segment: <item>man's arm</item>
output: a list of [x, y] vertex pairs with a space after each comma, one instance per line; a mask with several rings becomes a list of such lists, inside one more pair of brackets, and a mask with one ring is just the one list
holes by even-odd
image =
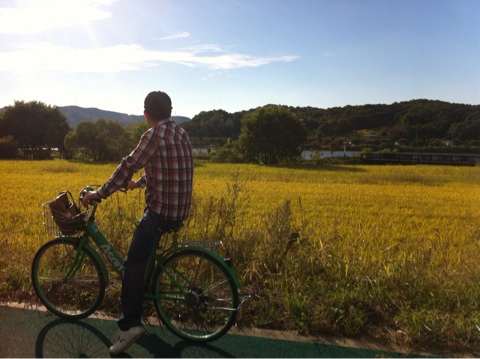
[[132, 180], [131, 180], [128, 182], [127, 187], [128, 190], [132, 190], [134, 189], [141, 188], [145, 187], [146, 180], [145, 175], [141, 175], [143, 176], [136, 181]]
[[[97, 192], [98, 195], [103, 198], [107, 198], [120, 188], [127, 187], [134, 173], [135, 173], [145, 166], [146, 163], [155, 152], [156, 146], [152, 138], [153, 136], [153, 129], [150, 129], [142, 136], [137, 147], [133, 150], [131, 154], [124, 158], [122, 160], [120, 164], [106, 183], [99, 188]], [[137, 183], [140, 187], [143, 182]]]

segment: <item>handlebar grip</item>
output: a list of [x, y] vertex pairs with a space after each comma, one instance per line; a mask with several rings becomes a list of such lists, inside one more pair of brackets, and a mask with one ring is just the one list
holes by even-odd
[[[89, 185], [85, 187], [80, 191], [80, 200], [82, 203], [85, 196], [87, 193], [95, 191], [94, 186], [97, 187], [101, 187], [98, 185]], [[90, 200], [88, 204], [91, 205], [95, 206], [99, 203], [101, 203], [101, 199], [100, 198], [98, 199]]]

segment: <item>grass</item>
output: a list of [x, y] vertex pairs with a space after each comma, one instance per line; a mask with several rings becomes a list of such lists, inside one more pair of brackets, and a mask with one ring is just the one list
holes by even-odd
[[[419, 349], [477, 350], [477, 342], [480, 337], [480, 315], [478, 308], [480, 297], [480, 272], [478, 261], [480, 250], [480, 206], [480, 167], [403, 166], [278, 166], [232, 165], [197, 162], [195, 171], [194, 202], [191, 215], [181, 235], [192, 239], [221, 239], [224, 244], [220, 253], [232, 258], [245, 292], [253, 297], [242, 309], [238, 319], [239, 325], [295, 331], [302, 333], [366, 337]], [[48, 239], [43, 228], [40, 204], [55, 197], [60, 190], [69, 189], [75, 195], [85, 184], [102, 183], [116, 167], [112, 164], [97, 165], [54, 161], [2, 161], [0, 165], [4, 178], [4, 190], [0, 192], [2, 222], [0, 226], [0, 298], [4, 300], [27, 301], [35, 300], [29, 278], [30, 264], [37, 248]], [[101, 203], [99, 225], [124, 256], [133, 230], [144, 205], [142, 192], [115, 195]], [[107, 291], [105, 305], [118, 311], [118, 282]]]

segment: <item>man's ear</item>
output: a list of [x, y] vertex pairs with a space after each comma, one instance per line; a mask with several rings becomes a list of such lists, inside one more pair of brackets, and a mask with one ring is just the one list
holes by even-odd
[[154, 127], [156, 123], [156, 121], [150, 116], [146, 110], [144, 110], [144, 117], [146, 118], [147, 122], [150, 125], [148, 126]]

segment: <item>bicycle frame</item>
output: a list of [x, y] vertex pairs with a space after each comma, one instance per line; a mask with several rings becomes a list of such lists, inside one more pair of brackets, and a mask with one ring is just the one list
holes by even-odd
[[[93, 246], [89, 242], [90, 237], [95, 244], [100, 249], [119, 275], [121, 276], [123, 272], [123, 260], [101, 232], [94, 222], [94, 211], [92, 215], [87, 221], [85, 232], [81, 237], [71, 237], [78, 241], [78, 249], [74, 264], [66, 277], [71, 276], [78, 269], [82, 262], [84, 256], [81, 249], [85, 249], [92, 254], [100, 265], [103, 276], [107, 284], [109, 281], [109, 274], [104, 260]], [[151, 293], [152, 285], [152, 275], [156, 266], [162, 264], [163, 260], [176, 253], [185, 249], [185, 246], [172, 247], [159, 254], [155, 252], [152, 253], [147, 264], [144, 279], [145, 283], [150, 290], [145, 294], [146, 298], [153, 299], [156, 297]], [[215, 257], [223, 264], [224, 260], [219, 254], [201, 246], [190, 246], [188, 247]], [[236, 274], [230, 266], [226, 264], [225, 266], [238, 289], [242, 288], [240, 282]]]
[[[123, 272], [123, 261], [116, 251], [101, 232], [94, 222], [93, 218], [89, 218], [87, 222], [85, 231], [99, 248], [100, 248], [117, 272], [120, 276]], [[90, 246], [94, 250], [87, 242], [83, 245]]]

